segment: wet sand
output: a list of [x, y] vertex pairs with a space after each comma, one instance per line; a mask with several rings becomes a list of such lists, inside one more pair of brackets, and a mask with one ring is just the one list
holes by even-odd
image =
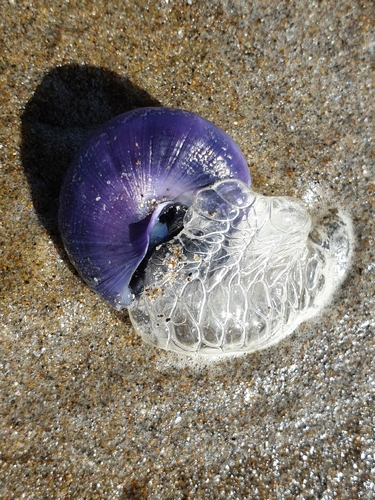
[[[145, 2], [135, 2], [36, 3], [8, 1], [2, 8], [0, 188], [0, 327], [0, 498], [94, 498], [177, 499], [198, 498], [269, 499], [375, 499], [375, 361], [375, 283], [374, 228], [375, 189], [374, 108], [375, 86], [375, 11], [373, 1], [282, 2]], [[288, 195], [303, 199], [312, 214], [333, 207], [343, 208], [353, 220], [356, 244], [352, 265], [344, 284], [322, 316], [300, 326], [291, 336], [267, 350], [210, 364], [148, 347], [133, 331], [126, 313], [114, 312], [81, 281], [66, 257], [57, 228], [58, 195], [65, 169], [85, 137], [100, 124], [123, 111], [152, 104], [189, 109], [214, 122], [236, 140], [248, 161], [255, 190], [267, 195]]]

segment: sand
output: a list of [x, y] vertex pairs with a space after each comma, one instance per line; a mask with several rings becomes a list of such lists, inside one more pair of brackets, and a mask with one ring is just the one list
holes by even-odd
[[[2, 2], [1, 28], [0, 251], [0, 329], [0, 498], [159, 499], [375, 499], [375, 342], [374, 168], [375, 12], [373, 0], [353, 1], [179, 1], [9, 2]], [[189, 109], [216, 123], [237, 141], [249, 164], [255, 190], [267, 195], [291, 195], [303, 200], [312, 214], [333, 206], [343, 208], [352, 218], [356, 241], [354, 257], [345, 282], [321, 317], [301, 325], [292, 335], [268, 350], [216, 362], [200, 362], [150, 347], [134, 334], [126, 312], [113, 311], [83, 283], [67, 259], [58, 233], [57, 218], [58, 195], [63, 175], [74, 153], [91, 130], [122, 111], [151, 104]]]

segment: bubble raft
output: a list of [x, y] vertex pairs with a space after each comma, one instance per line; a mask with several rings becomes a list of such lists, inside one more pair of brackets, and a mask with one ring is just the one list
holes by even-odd
[[351, 251], [350, 229], [346, 220], [336, 212], [332, 212], [313, 228], [311, 218], [302, 202], [288, 197], [267, 197], [256, 193], [239, 180], [223, 180], [199, 191], [193, 204], [185, 214], [183, 231], [171, 241], [158, 247], [148, 263], [143, 291], [129, 311], [133, 326], [146, 342], [161, 348], [187, 354], [223, 355], [255, 351], [271, 346], [289, 334], [302, 322], [317, 314], [328, 301], [344, 277], [349, 263]]

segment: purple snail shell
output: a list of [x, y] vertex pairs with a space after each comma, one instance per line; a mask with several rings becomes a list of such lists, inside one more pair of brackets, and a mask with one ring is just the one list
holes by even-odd
[[236, 178], [250, 185], [250, 174], [246, 161], [239, 148], [227, 134], [207, 120], [188, 111], [163, 108], [141, 108], [119, 115], [103, 125], [91, 135], [82, 147], [69, 168], [61, 190], [59, 214], [59, 227], [68, 256], [86, 283], [112, 306], [118, 310], [130, 305], [134, 298], [134, 291], [131, 286], [132, 278], [151, 247], [166, 238], [170, 230], [165, 223], [160, 223], [159, 218], [169, 205], [186, 208], [190, 206], [198, 189], [226, 178]]
[[252, 191], [247, 163], [238, 147], [228, 135], [207, 120], [187, 111], [162, 108], [143, 108], [123, 114], [105, 124], [92, 134], [70, 166], [62, 187], [59, 214], [59, 226], [67, 253], [86, 283], [118, 311], [127, 306], [134, 328], [149, 344], [181, 353], [217, 355], [250, 352], [271, 346], [289, 334], [301, 323], [319, 312], [343, 280], [352, 254], [351, 220], [336, 210], [314, 223], [303, 203], [289, 197], [267, 197]]

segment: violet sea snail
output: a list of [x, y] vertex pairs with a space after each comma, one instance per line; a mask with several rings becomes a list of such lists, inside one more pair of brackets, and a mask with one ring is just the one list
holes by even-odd
[[69, 168], [61, 191], [59, 215], [59, 226], [66, 250], [72, 262], [88, 285], [117, 310], [127, 307], [134, 327], [149, 344], [187, 354], [225, 354], [249, 352], [270, 346], [293, 331], [300, 323], [318, 312], [343, 278], [351, 252], [348, 222], [338, 215], [315, 227], [303, 203], [291, 198], [262, 196], [251, 190], [248, 166], [240, 150], [230, 137], [212, 123], [190, 112], [164, 108], [142, 108], [125, 113], [104, 124], [86, 141]]

